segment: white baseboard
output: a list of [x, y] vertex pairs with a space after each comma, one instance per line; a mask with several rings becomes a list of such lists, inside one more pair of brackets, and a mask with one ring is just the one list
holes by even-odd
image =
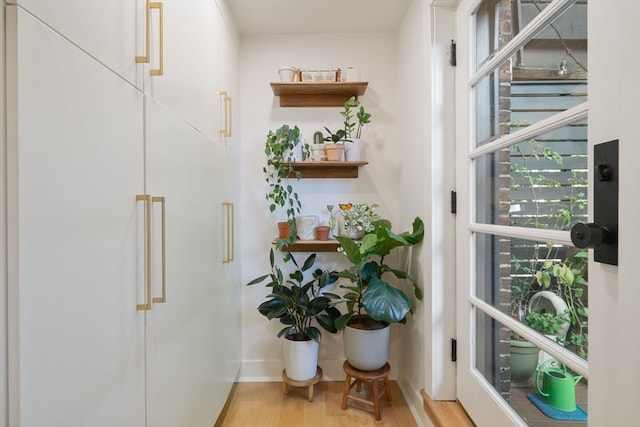
[[[239, 376], [239, 382], [277, 382], [282, 380], [282, 371], [285, 363], [281, 360], [255, 360], [251, 361], [245, 360], [242, 363]], [[323, 381], [342, 381], [346, 378], [343, 368], [344, 359], [321, 359], [318, 364], [323, 369]], [[392, 358], [389, 362], [391, 366], [391, 372], [389, 378], [393, 380], [397, 379], [396, 372], [397, 360]]]

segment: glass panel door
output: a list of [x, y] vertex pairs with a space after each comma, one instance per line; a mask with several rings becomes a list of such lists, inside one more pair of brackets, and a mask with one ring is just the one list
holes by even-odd
[[[573, 375], [583, 377], [577, 388], [578, 404], [586, 410], [588, 366], [588, 254], [572, 246], [569, 231], [572, 225], [587, 219], [587, 118], [586, 1], [562, 0], [484, 0], [461, 2], [458, 8], [459, 52], [469, 52], [468, 58], [460, 58], [457, 79], [458, 122], [470, 124], [458, 134], [457, 186], [460, 200], [467, 205], [458, 210], [458, 318], [459, 328], [458, 397], [478, 425], [536, 425], [536, 415], [541, 413], [532, 400], [539, 393], [534, 386], [536, 369], [548, 360]], [[528, 353], [529, 368], [520, 367], [518, 360], [523, 353]]]

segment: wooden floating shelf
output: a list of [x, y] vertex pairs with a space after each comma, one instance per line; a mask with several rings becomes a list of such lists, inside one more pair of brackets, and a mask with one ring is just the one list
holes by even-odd
[[274, 95], [280, 97], [280, 107], [314, 107], [335, 106], [342, 107], [351, 96], [357, 97], [364, 94], [369, 82], [304, 82], [282, 83], [272, 82], [271, 85]]
[[286, 163], [287, 166], [291, 165], [296, 172], [300, 172], [302, 178], [358, 178], [359, 172], [359, 167], [369, 164], [367, 161], [300, 161], [298, 162]]
[[[324, 241], [318, 240], [301, 240], [297, 239], [295, 242], [280, 249], [284, 252], [337, 252], [338, 247], [340, 247], [340, 243], [336, 240], [328, 240]], [[277, 241], [277, 239], [273, 241], [274, 245]]]

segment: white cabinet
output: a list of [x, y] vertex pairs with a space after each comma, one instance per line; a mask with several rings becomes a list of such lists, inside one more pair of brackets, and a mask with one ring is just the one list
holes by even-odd
[[[220, 48], [221, 19], [215, 0], [163, 0], [163, 20], [162, 33], [164, 42], [162, 56], [163, 60], [161, 76], [155, 76], [145, 71], [145, 92], [161, 104], [212, 140], [218, 140], [220, 125], [220, 105], [221, 57]], [[159, 53], [151, 58], [150, 67], [159, 68]]]
[[140, 260], [136, 250], [137, 232], [135, 195], [144, 191], [142, 97], [137, 90], [28, 14], [14, 7], [7, 7], [7, 110], [8, 190], [9, 360], [10, 366], [9, 425], [27, 427], [144, 426], [144, 315], [134, 309], [138, 300]]
[[[55, 0], [14, 0], [7, 3], [16, 3], [81, 49], [136, 86], [141, 87], [143, 67], [135, 62], [135, 56], [144, 55], [145, 19], [145, 0]], [[46, 69], [48, 64], [40, 61], [39, 68]]]
[[[211, 427], [225, 400], [227, 390], [221, 385], [224, 374], [224, 353], [223, 332], [227, 326], [222, 316], [224, 309], [224, 272], [222, 266], [222, 209], [224, 153], [220, 145], [207, 139], [188, 124], [152, 99], [146, 97], [147, 194], [165, 197], [166, 287], [166, 302], [153, 304], [148, 316], [147, 359], [149, 425], [156, 427], [193, 426]], [[153, 246], [153, 279], [152, 294], [156, 299], [162, 295], [161, 282], [161, 238]], [[153, 213], [154, 218], [161, 218], [161, 206], [157, 203]], [[154, 236], [161, 237], [161, 227], [155, 227]]]
[[[144, 92], [106, 65], [20, 7], [9, 6], [7, 10], [7, 181], [9, 320], [9, 425], [23, 427], [108, 427], [117, 426], [138, 427], [212, 426], [220, 412], [239, 364], [239, 351], [230, 351], [226, 344], [239, 328], [239, 283], [230, 292], [223, 261], [226, 244], [224, 200], [233, 193], [225, 188], [227, 162], [237, 162], [219, 141], [195, 128], [189, 120], [155, 96], [152, 90]], [[147, 277], [150, 281], [152, 302], [149, 310], [136, 309], [145, 302]], [[137, 199], [137, 195], [152, 195], [149, 207]], [[150, 209], [150, 231], [146, 233], [146, 209]], [[164, 279], [166, 300], [161, 300]], [[240, 168], [229, 165], [236, 175]], [[219, 106], [217, 91], [213, 101]]]

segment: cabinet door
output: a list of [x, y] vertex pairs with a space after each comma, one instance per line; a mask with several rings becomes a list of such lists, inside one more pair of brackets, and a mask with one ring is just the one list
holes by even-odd
[[[232, 99], [225, 112], [231, 115], [231, 120], [227, 120], [231, 136], [223, 138], [223, 144], [225, 152], [224, 172], [224, 197], [226, 201], [232, 203], [234, 217], [231, 223], [235, 228], [228, 239], [232, 239], [231, 248], [236, 254], [241, 252], [238, 246], [240, 239], [240, 229], [237, 225], [241, 210], [240, 201], [240, 142], [239, 127], [233, 119], [239, 117], [239, 54], [238, 39], [234, 36], [232, 27], [227, 26], [227, 20], [223, 21], [221, 36], [222, 46], [221, 62], [222, 66], [222, 89], [226, 91]], [[237, 338], [241, 336], [240, 325], [240, 296], [241, 292], [240, 263], [236, 257], [225, 264], [226, 324], [229, 326], [225, 329], [226, 351], [226, 379], [229, 389], [235, 380], [241, 364], [241, 340]]]
[[141, 269], [137, 255], [137, 209], [135, 194], [143, 192], [142, 94], [97, 61], [19, 8], [7, 6], [7, 70], [8, 236], [10, 404], [9, 425], [25, 427], [144, 426], [144, 315], [135, 309], [142, 286], [136, 273]]
[[[219, 94], [220, 74], [220, 18], [215, 1], [193, 0], [164, 0], [163, 5], [163, 41], [164, 39], [162, 74], [158, 76], [145, 72], [145, 92], [202, 133], [208, 138], [218, 140], [219, 136], [220, 98]], [[160, 65], [157, 60], [159, 55], [153, 55], [149, 67], [157, 69]]]
[[[222, 268], [222, 231], [223, 153], [219, 144], [210, 140], [152, 98], [146, 97], [147, 194], [165, 197], [166, 299], [165, 303], [155, 303], [149, 313], [147, 346], [148, 400], [148, 425], [152, 427], [199, 426], [210, 427], [214, 422], [227, 396], [223, 383], [224, 357], [224, 343], [221, 338], [228, 325], [222, 317], [225, 304], [223, 291], [224, 275]], [[161, 231], [156, 224], [154, 228], [153, 261], [153, 296], [159, 298], [161, 294]], [[154, 208], [154, 223], [160, 216], [160, 205]]]
[[[15, 0], [10, 3], [16, 3], [64, 37], [131, 83], [141, 87], [143, 67], [135, 62], [135, 57], [145, 55], [144, 39], [145, 35], [145, 0]], [[40, 68], [46, 68], [48, 64], [40, 63]]]

